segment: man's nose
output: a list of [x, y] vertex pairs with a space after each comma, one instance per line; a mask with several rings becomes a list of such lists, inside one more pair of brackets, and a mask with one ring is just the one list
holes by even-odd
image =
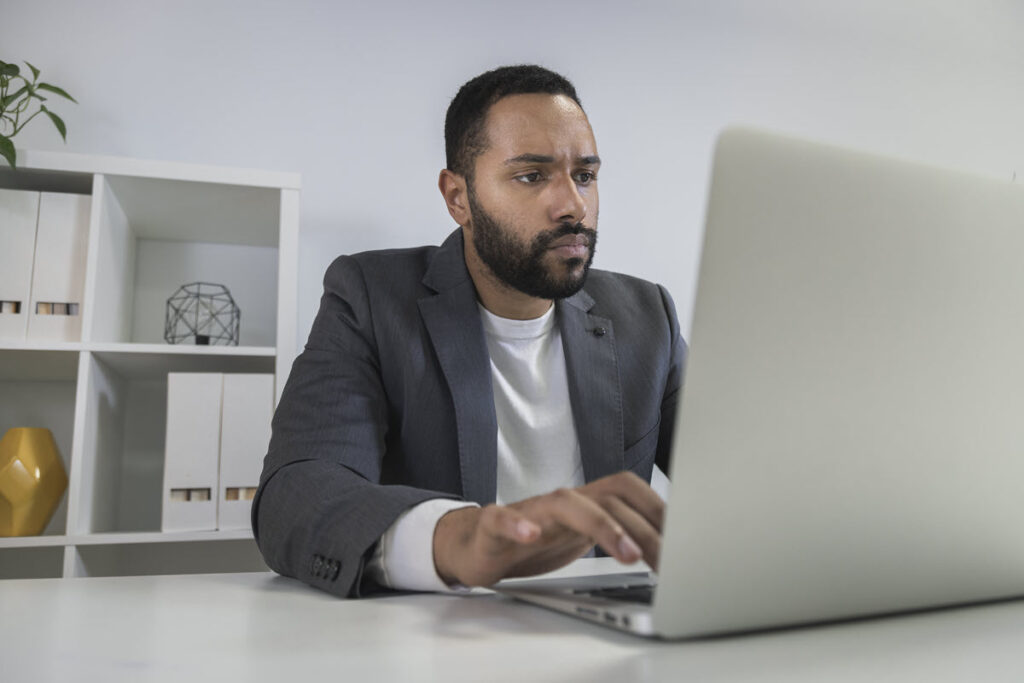
[[565, 222], [576, 223], [581, 222], [586, 216], [587, 210], [586, 203], [574, 179], [568, 174], [562, 175], [560, 174], [555, 182], [550, 185], [552, 194], [550, 208], [552, 221], [560, 223]]

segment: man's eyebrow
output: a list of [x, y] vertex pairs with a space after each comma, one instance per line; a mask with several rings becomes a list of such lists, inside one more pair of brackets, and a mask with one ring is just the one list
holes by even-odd
[[512, 165], [522, 163], [549, 164], [554, 162], [554, 157], [546, 155], [528, 153], [524, 153], [512, 158], [506, 159], [504, 163], [507, 165]]
[[[529, 153], [525, 153], [505, 160], [505, 165], [512, 165], [522, 163], [549, 164], [554, 163], [555, 159], [553, 156]], [[597, 155], [582, 156], [578, 158], [577, 162], [584, 165], [598, 165], [602, 162]]]

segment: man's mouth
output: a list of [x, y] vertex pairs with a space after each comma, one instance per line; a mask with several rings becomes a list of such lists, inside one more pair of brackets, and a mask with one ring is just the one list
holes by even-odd
[[552, 242], [549, 248], [574, 247], [581, 246], [586, 248], [589, 244], [589, 238], [584, 234], [570, 234], [562, 237]]
[[558, 256], [565, 259], [586, 259], [589, 254], [589, 238], [584, 234], [574, 234], [564, 236], [552, 242], [548, 249], [552, 251]]

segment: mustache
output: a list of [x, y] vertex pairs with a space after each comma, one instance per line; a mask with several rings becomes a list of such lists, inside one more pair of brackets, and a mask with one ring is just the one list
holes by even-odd
[[540, 251], [547, 249], [553, 243], [559, 239], [572, 235], [581, 235], [586, 238], [587, 246], [592, 248], [596, 242], [596, 230], [587, 227], [581, 222], [574, 223], [563, 222], [557, 227], [539, 234], [535, 237], [533, 246], [535, 250]]

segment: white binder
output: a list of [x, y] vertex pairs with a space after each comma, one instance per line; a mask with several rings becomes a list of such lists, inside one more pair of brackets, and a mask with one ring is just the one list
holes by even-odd
[[252, 500], [258, 483], [271, 434], [274, 394], [274, 374], [225, 374], [223, 379], [218, 516], [218, 529], [251, 529], [250, 515]]
[[0, 251], [0, 341], [25, 341], [30, 303], [33, 260], [40, 192], [0, 189], [0, 233], [2, 237]]
[[162, 531], [186, 531], [215, 530], [217, 525], [218, 476], [223, 375], [219, 373], [168, 373], [167, 417], [162, 516]]
[[43, 192], [40, 196], [31, 289], [31, 302], [28, 313], [27, 338], [31, 340], [77, 341], [81, 339], [83, 297], [91, 202], [91, 196], [85, 195]]

